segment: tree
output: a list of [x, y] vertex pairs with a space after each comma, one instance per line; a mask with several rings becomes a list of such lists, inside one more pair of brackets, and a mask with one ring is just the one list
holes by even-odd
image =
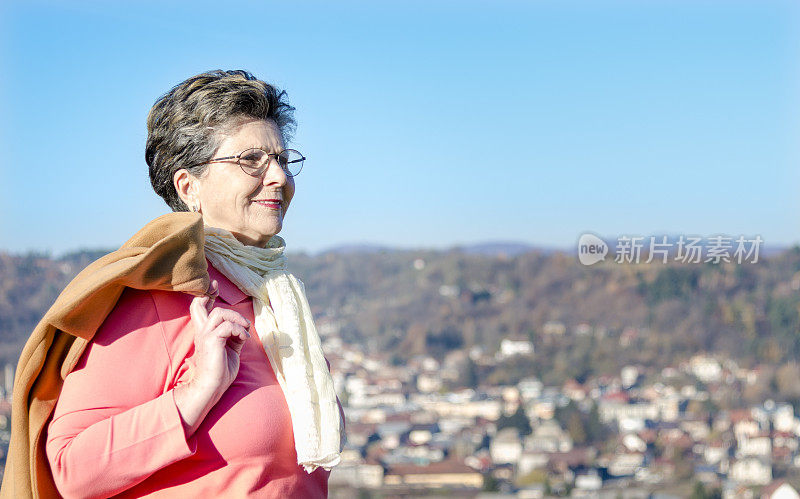
[[692, 492], [691, 499], [721, 499], [722, 496], [720, 488], [715, 488], [708, 490], [706, 490], [702, 482], [697, 481], [695, 484]]
[[483, 473], [483, 485], [482, 490], [486, 492], [499, 492], [499, 481], [493, 476], [491, 472]]
[[584, 428], [584, 424], [578, 412], [573, 412], [570, 416], [567, 425], [567, 430], [574, 443], [580, 445], [584, 444], [587, 440], [587, 433]]
[[478, 371], [478, 367], [470, 357], [467, 357], [459, 373], [457, 384], [462, 387], [473, 388], [473, 389], [478, 387], [480, 379]]
[[532, 433], [532, 429], [528, 418], [521, 403], [519, 404], [515, 413], [510, 416], [505, 416], [505, 415], [498, 419], [497, 424], [497, 430], [499, 431], [504, 428], [511, 427], [518, 428], [520, 435], [528, 435]]
[[586, 429], [588, 441], [595, 442], [605, 440], [606, 436], [606, 429], [600, 419], [599, 410], [598, 406], [594, 401], [587, 416], [586, 425]]

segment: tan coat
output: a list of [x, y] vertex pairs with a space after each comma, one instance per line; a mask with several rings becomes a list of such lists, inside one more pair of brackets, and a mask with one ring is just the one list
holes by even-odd
[[115, 305], [125, 288], [169, 290], [201, 295], [208, 291], [209, 279], [204, 252], [204, 236], [202, 218], [198, 213], [177, 212], [164, 215], [150, 222], [117, 250], [92, 263], [70, 282], [38, 324], [23, 348], [16, 371], [13, 390], [10, 444], [0, 494], [0, 498], [59, 497], [45, 452], [46, 430], [65, 378], [75, 366], [93, 336]]

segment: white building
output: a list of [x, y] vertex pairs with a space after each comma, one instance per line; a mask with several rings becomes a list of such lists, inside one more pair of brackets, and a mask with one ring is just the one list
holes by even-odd
[[772, 420], [775, 430], [781, 432], [796, 432], [798, 425], [798, 420], [794, 415], [793, 407], [789, 404], [780, 404], [775, 409], [772, 415]]
[[631, 403], [601, 400], [598, 406], [599, 415], [602, 422], [609, 423], [623, 419], [655, 420], [659, 412], [657, 407], [653, 404], [645, 402]]
[[502, 358], [506, 358], [521, 355], [533, 355], [534, 351], [533, 344], [528, 340], [504, 338], [501, 342], [500, 347], [499, 356]]
[[771, 464], [764, 459], [755, 457], [747, 457], [738, 460], [731, 465], [729, 477], [737, 482], [754, 485], [766, 485], [772, 481], [772, 471]]
[[425, 400], [417, 399], [423, 408], [434, 412], [441, 417], [466, 417], [471, 418], [480, 417], [494, 421], [498, 419], [502, 413], [502, 401], [498, 400], [482, 400], [476, 401], [454, 402], [443, 400]]
[[621, 377], [622, 386], [627, 389], [635, 385], [639, 378], [640, 374], [638, 368], [634, 366], [626, 366], [621, 370], [620, 379]]
[[518, 476], [525, 475], [536, 469], [545, 469], [549, 461], [548, 454], [543, 452], [529, 451], [525, 450], [521, 454], [517, 464], [517, 470]]
[[643, 453], [635, 452], [631, 452], [627, 453], [619, 453], [614, 456], [610, 462], [608, 468], [609, 474], [616, 476], [631, 476], [635, 474], [637, 470], [643, 466], [645, 457]]
[[653, 402], [656, 406], [659, 413], [660, 420], [668, 422], [672, 421], [676, 421], [679, 419], [680, 411], [680, 405], [681, 399], [677, 394], [673, 393], [656, 398]]
[[800, 499], [800, 495], [795, 488], [783, 481], [779, 481], [771, 484], [764, 488], [761, 493], [761, 499]]
[[557, 421], [551, 419], [543, 422], [534, 428], [533, 433], [525, 438], [524, 445], [526, 451], [543, 452], [555, 453], [556, 452], [567, 452], [571, 450], [573, 446], [573, 441], [567, 432], [562, 429]]
[[498, 432], [492, 440], [490, 446], [490, 454], [492, 461], [496, 464], [504, 464], [508, 463], [515, 464], [519, 461], [523, 447], [517, 428], [504, 428]]
[[428, 393], [437, 392], [442, 388], [442, 376], [434, 374], [424, 373], [417, 376], [417, 388], [420, 392], [424, 393]]
[[701, 354], [693, 357], [690, 362], [690, 368], [693, 375], [705, 383], [719, 382], [722, 378], [722, 367], [716, 359]]
[[644, 453], [647, 449], [647, 445], [645, 441], [640, 437], [634, 433], [630, 433], [623, 436], [622, 441], [623, 445], [630, 451], [640, 452]]
[[332, 468], [329, 478], [329, 484], [333, 486], [348, 486], [356, 488], [380, 488], [383, 484], [384, 470], [382, 466], [375, 464], [353, 463], [342, 463]]
[[703, 451], [703, 457], [706, 463], [713, 465], [721, 463], [728, 455], [728, 449], [721, 440], [706, 445]]
[[575, 488], [580, 490], [591, 491], [599, 491], [602, 487], [602, 480], [596, 470], [593, 470], [588, 473], [581, 473], [576, 475], [575, 480]]
[[348, 405], [355, 408], [372, 408], [382, 406], [402, 406], [406, 401], [405, 395], [402, 393], [393, 393], [389, 392], [380, 394], [359, 396], [351, 395], [348, 401]]
[[753, 436], [742, 435], [737, 441], [736, 457], [757, 456], [766, 458], [770, 456], [772, 451], [772, 441], [768, 434], [761, 434]]

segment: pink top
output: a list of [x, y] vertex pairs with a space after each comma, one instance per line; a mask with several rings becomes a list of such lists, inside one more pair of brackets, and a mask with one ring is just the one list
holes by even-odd
[[[194, 335], [189, 316], [190, 294], [174, 292], [127, 289], [86, 349], [74, 370], [67, 376], [48, 429], [46, 451], [57, 488], [66, 497], [327, 497], [328, 472], [320, 468], [308, 475], [297, 463], [291, 420], [286, 401], [257, 334], [252, 334], [242, 349], [238, 375], [192, 436], [187, 439], [174, 399], [174, 386], [189, 380]], [[219, 282], [219, 296], [214, 306], [234, 309], [254, 324], [252, 300], [209, 264], [209, 276]]]

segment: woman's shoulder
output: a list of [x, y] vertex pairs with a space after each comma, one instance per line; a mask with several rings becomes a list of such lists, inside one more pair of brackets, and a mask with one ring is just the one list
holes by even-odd
[[[101, 257], [88, 265], [75, 276], [61, 292], [45, 314], [39, 324], [52, 325], [65, 332], [83, 338], [92, 337], [111, 311], [119, 307], [120, 293], [125, 294], [124, 298], [141, 304], [148, 295], [131, 291], [131, 289], [161, 289], [176, 292], [178, 297], [184, 293], [202, 294], [208, 289], [209, 278], [203, 250], [202, 229], [202, 219], [198, 216], [188, 218], [179, 213], [171, 213], [158, 218], [148, 224], [118, 249]], [[39, 341], [39, 334], [33, 341]]]
[[126, 287], [110, 313], [96, 333], [96, 337], [103, 337], [112, 341], [134, 331], [150, 328], [157, 332], [166, 328], [177, 319], [188, 319], [189, 313], [189, 305], [192, 299], [191, 295], [182, 292], [132, 288]]
[[190, 353], [193, 343], [193, 334], [185, 334], [190, 322], [189, 307], [192, 297], [186, 293], [132, 288], [127, 287], [123, 292], [113, 309], [96, 332], [76, 369], [80, 368], [90, 359], [105, 365], [111, 365], [125, 358], [130, 358], [131, 352], [135, 352], [135, 359], [150, 359], [153, 363], [162, 358], [169, 371], [173, 373], [180, 367], [181, 360]]

